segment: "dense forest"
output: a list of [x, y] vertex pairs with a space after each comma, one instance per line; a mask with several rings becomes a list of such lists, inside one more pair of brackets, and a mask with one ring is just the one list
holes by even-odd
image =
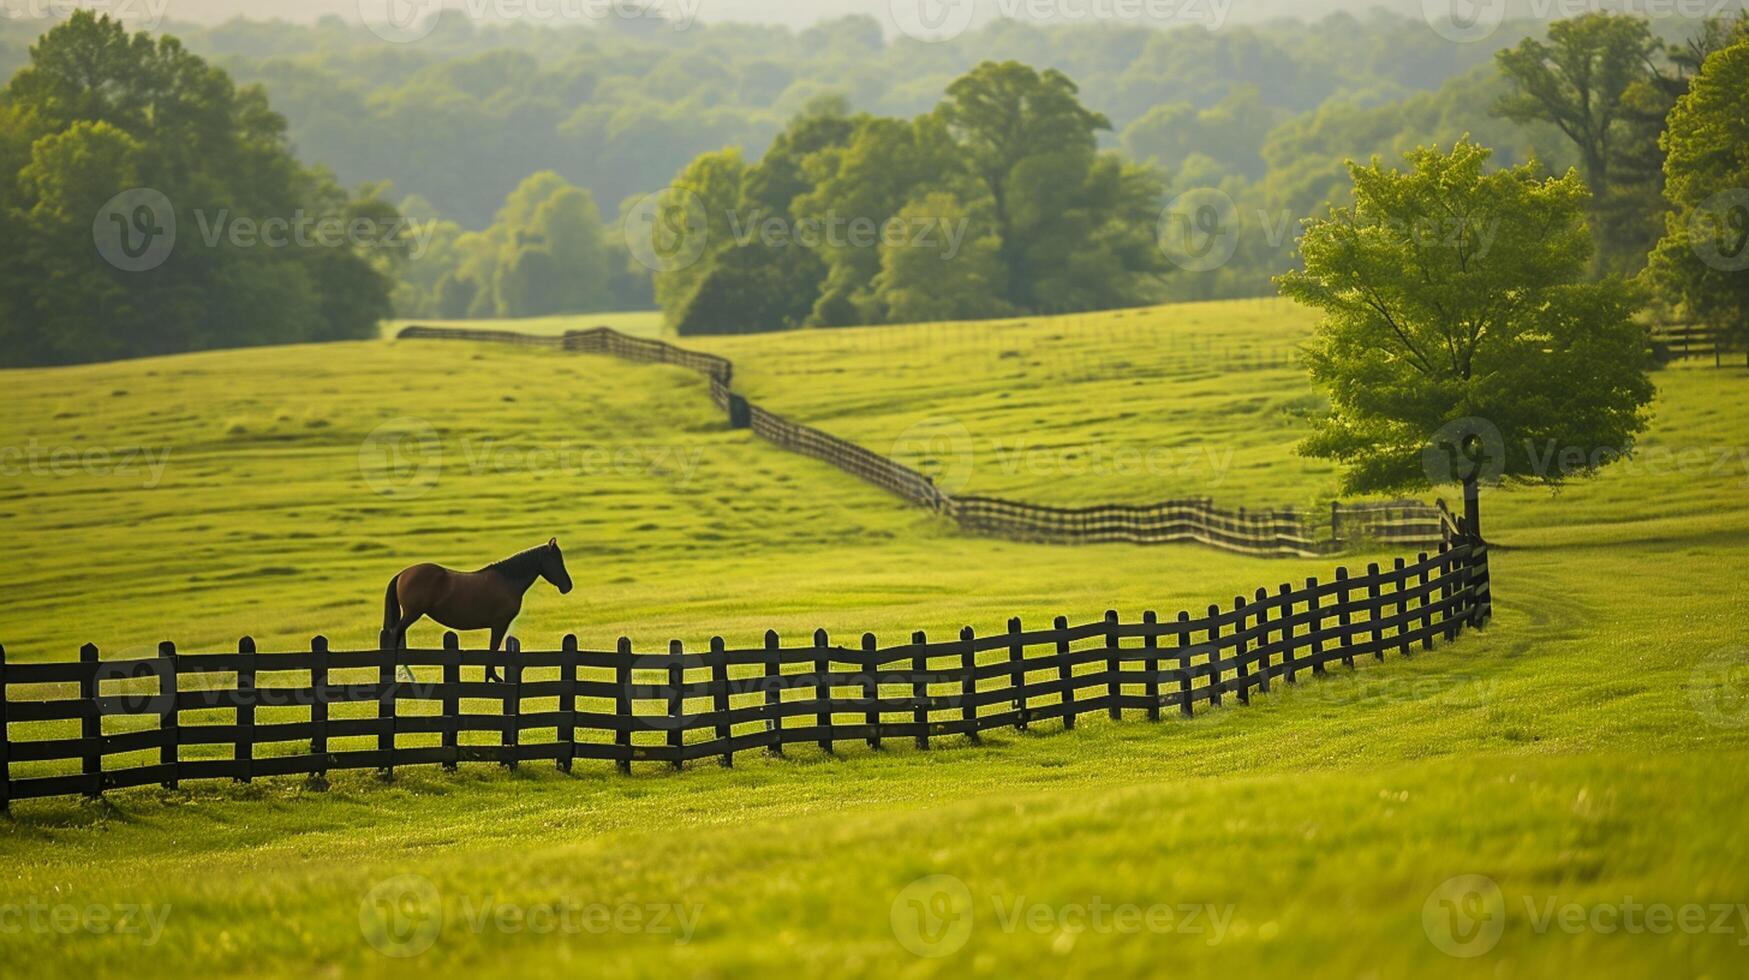
[[[939, 45], [886, 37], [873, 17], [848, 17], [807, 28], [697, 24], [681, 32], [656, 19], [610, 19], [591, 26], [486, 25], [449, 15], [419, 44], [391, 45], [332, 16], [310, 24], [251, 22], [163, 27], [283, 121], [285, 146], [336, 186], [418, 224], [393, 260], [373, 264], [395, 279], [392, 304], [404, 316], [494, 317], [660, 306], [674, 326], [700, 330], [770, 329], [1267, 294], [1273, 276], [1292, 266], [1298, 224], [1340, 202], [1349, 185], [1345, 162], [1473, 136], [1504, 167], [1535, 159], [1555, 173], [1578, 166], [1594, 192], [1599, 271], [1638, 272], [1664, 230], [1662, 124], [1706, 53], [1723, 45], [1729, 29], [1708, 39], [1694, 21], [1599, 17], [1609, 29], [1545, 43], [1549, 25], [1510, 21], [1482, 42], [1452, 45], [1418, 20], [1378, 12], [1209, 30], [996, 22]], [[704, 189], [715, 219], [805, 222], [810, 215], [910, 220], [956, 230], [954, 276], [903, 250], [784, 246], [782, 258], [739, 226], [713, 240], [691, 269], [652, 268], [621, 229], [665, 188]], [[1067, 98], [1078, 121], [1051, 161], [993, 163], [965, 89], [1015, 80]], [[1233, 235], [1231, 256], [1192, 273], [1151, 247], [1162, 207], [1215, 194]], [[1573, 49], [1626, 66], [1578, 106], [1563, 105]], [[0, 21], [0, 73], [23, 68], [41, 23]], [[1052, 175], [1029, 186], [1073, 189], [1009, 209], [1004, 184], [1042, 166]], [[871, 192], [867, 174], [902, 165], [919, 169], [908, 185]]]

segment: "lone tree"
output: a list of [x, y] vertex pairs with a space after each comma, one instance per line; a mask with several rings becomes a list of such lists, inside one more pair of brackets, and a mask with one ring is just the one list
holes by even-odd
[[1355, 205], [1309, 221], [1300, 246], [1306, 269], [1277, 278], [1283, 294], [1326, 314], [1305, 353], [1311, 376], [1328, 394], [1331, 405], [1299, 452], [1343, 464], [1346, 492], [1397, 492], [1453, 482], [1463, 484], [1469, 533], [1480, 535], [1477, 485], [1502, 480], [1556, 484], [1569, 477], [1588, 475], [1631, 449], [1652, 394], [1646, 333], [1632, 318], [1642, 303], [1636, 289], [1617, 277], [1586, 281], [1592, 246], [1585, 219], [1588, 192], [1576, 172], [1544, 179], [1533, 164], [1487, 172], [1489, 150], [1465, 139], [1446, 152], [1427, 147], [1408, 154], [1409, 173], [1350, 163]]
[[1731, 345], [1749, 352], [1749, 154], [1743, 149], [1749, 145], [1749, 38], [1708, 57], [1690, 90], [1673, 109], [1663, 143], [1665, 150], [1666, 197], [1671, 207], [1666, 218], [1666, 234], [1653, 255], [1650, 274], [1663, 289], [1683, 302], [1690, 316], [1715, 332], [1715, 347]]

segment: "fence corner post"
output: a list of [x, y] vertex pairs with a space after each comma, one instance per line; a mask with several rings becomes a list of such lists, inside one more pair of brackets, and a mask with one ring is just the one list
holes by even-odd
[[814, 636], [815, 660], [814, 690], [816, 705], [816, 721], [819, 747], [828, 755], [834, 754], [833, 719], [831, 699], [829, 635], [825, 629], [816, 629]]
[[398, 659], [398, 641], [393, 631], [385, 630], [380, 633], [379, 644], [377, 697], [377, 738], [378, 776], [385, 781], [393, 781], [396, 714], [396, 685], [395, 666]]
[[1179, 677], [1180, 715], [1185, 718], [1194, 718], [1193, 695], [1192, 654], [1190, 615], [1187, 610], [1180, 610], [1177, 616], [1177, 642]]
[[1021, 731], [1026, 731], [1029, 722], [1028, 711], [1028, 699], [1025, 690], [1025, 646], [1021, 639], [1023, 630], [1021, 617], [1014, 617], [1009, 620], [1008, 631], [1010, 638], [1009, 654], [1010, 672], [1010, 683], [1014, 690], [1012, 705], [1016, 715], [1015, 728]]
[[442, 715], [444, 719], [442, 745], [445, 751], [442, 765], [445, 770], [454, 771], [458, 769], [460, 760], [459, 745], [460, 723], [461, 656], [459, 636], [453, 631], [445, 631], [442, 642], [444, 654]]

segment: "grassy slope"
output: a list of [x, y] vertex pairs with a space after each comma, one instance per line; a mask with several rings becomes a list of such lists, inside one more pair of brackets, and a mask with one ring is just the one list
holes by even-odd
[[[672, 774], [408, 773], [390, 789], [357, 774], [316, 795], [291, 782], [114, 795], [109, 804], [26, 803], [0, 832], [0, 901], [159, 902], [175, 906], [165, 939], [145, 953], [122, 939], [0, 934], [0, 947], [59, 973], [126, 973], [144, 964], [224, 974], [396, 969], [359, 937], [359, 900], [377, 881], [415, 872], [435, 882], [451, 917], [421, 967], [515, 974], [729, 972], [788, 964], [860, 975], [1049, 972], [1542, 975], [1579, 966], [1629, 975], [1727, 975], [1749, 937], [1537, 934], [1523, 902], [1742, 902], [1749, 894], [1749, 848], [1736, 833], [1749, 741], [1706, 703], [1744, 721], [1740, 694], [1710, 682], [1741, 646], [1749, 555], [1749, 494], [1741, 461], [1716, 473], [1713, 456], [1681, 473], [1621, 470], [1562, 494], [1495, 494], [1496, 626], [1457, 645], [1197, 718], [992, 738], [992, 748], [813, 754]], [[560, 533], [579, 592], [534, 594], [517, 631], [534, 645], [572, 628], [591, 646], [626, 631], [643, 644], [827, 627], [836, 633], [995, 628], [1008, 616], [1190, 607], [1328, 570], [1327, 563], [1246, 561], [1195, 548], [1048, 548], [966, 539], [875, 491], [723, 428], [685, 372], [494, 348], [362, 344], [209, 355], [6, 376], [0, 445], [171, 446], [163, 486], [148, 491], [112, 475], [0, 474], [0, 511], [10, 550], [0, 636], [14, 659], [67, 656], [87, 638], [118, 654], [173, 636], [185, 648], [217, 649], [252, 631], [267, 649], [297, 647], [318, 630], [345, 644], [369, 642], [387, 574], [413, 559], [484, 560]], [[741, 385], [763, 403], [879, 447], [924, 416], [959, 418], [976, 446], [969, 488], [1071, 502], [1204, 493], [1243, 504], [1318, 499], [1331, 475], [1283, 456], [1307, 391], [1293, 371], [1232, 357], [1211, 373], [1209, 350], [1279, 350], [1304, 333], [1305, 317], [1274, 305], [1228, 304], [1019, 325], [865, 331], [702, 342], [739, 359]], [[497, 900], [702, 904], [700, 933], [683, 949], [661, 936], [471, 933], [463, 906]], [[1003, 933], [992, 901], [1203, 903], [1234, 906], [1226, 936]], [[1742, 371], [1663, 373], [1653, 447], [1730, 447], [1746, 429]], [[1466, 872], [1493, 876], [1509, 900], [1505, 940], [1479, 962], [1444, 957], [1422, 931], [1422, 905], [1439, 882]], [[899, 888], [934, 871], [959, 876], [974, 894], [976, 931], [958, 956], [920, 960], [896, 943], [889, 918]], [[382, 420], [422, 417], [442, 433], [444, 467], [430, 492], [404, 501], [375, 495], [360, 470], [360, 445]], [[1206, 471], [1077, 472], [1074, 461], [1005, 466], [996, 449], [1035, 443], [1073, 451], [1213, 445], [1234, 458], [1216, 484]], [[634, 465], [476, 465], [488, 437], [505, 446], [632, 446]]]

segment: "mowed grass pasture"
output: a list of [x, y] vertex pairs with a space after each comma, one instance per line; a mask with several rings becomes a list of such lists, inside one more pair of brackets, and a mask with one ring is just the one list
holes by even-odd
[[[436, 889], [443, 927], [414, 967], [495, 975], [736, 975], [781, 968], [853, 976], [1185, 974], [1379, 976], [1736, 976], [1749, 953], [1749, 921], [1733, 910], [1723, 931], [1567, 929], [1548, 909], [1749, 904], [1749, 846], [1738, 825], [1749, 796], [1749, 372], [1681, 365], [1659, 374], [1654, 424], [1638, 460], [1562, 490], [1487, 493], [1496, 618], [1485, 632], [1186, 719], [1097, 721], [936, 745], [740, 757], [734, 770], [580, 763], [571, 777], [540, 768], [336, 774], [325, 793], [288, 779], [18, 804], [0, 827], [0, 903], [169, 905], [160, 938], [21, 930], [0, 936], [6, 959], [45, 974], [389, 975], [409, 967], [366, 941], [360, 905], [379, 883], [417, 874]], [[7, 547], [0, 638], [11, 660], [69, 659], [89, 640], [110, 656], [147, 655], [166, 638], [188, 651], [225, 651], [247, 633], [265, 650], [300, 650], [319, 632], [341, 649], [374, 645], [387, 578], [413, 560], [472, 567], [558, 535], [578, 588], [566, 598], [537, 583], [514, 630], [529, 649], [551, 649], [567, 631], [597, 650], [628, 634], [642, 650], [828, 629], [836, 640], [1001, 629], [1007, 620], [1194, 609], [1392, 554], [1305, 561], [1244, 559], [1197, 546], [1050, 547], [976, 538], [838, 472], [726, 427], [699, 376], [678, 369], [487, 345], [387, 341], [240, 351], [0, 375], [0, 445], [27, 452], [0, 461], [0, 515]], [[736, 360], [736, 388], [766, 407], [904, 459], [974, 492], [1069, 505], [1207, 495], [1226, 505], [1321, 507], [1335, 495], [1335, 471], [1291, 455], [1315, 396], [1290, 358], [1312, 318], [1284, 303], [1244, 301], [1072, 317], [682, 341]], [[894, 933], [908, 883], [938, 873], [966, 883], [973, 930], [953, 956], [918, 957]], [[1485, 874], [1504, 895], [1504, 935], [1480, 958], [1450, 957], [1428, 935], [1442, 882]], [[537, 929], [526, 910], [567, 903], [621, 908], [684, 905], [697, 917], [693, 933]], [[1096, 904], [1219, 910], [1136, 930], [1074, 912]], [[430, 440], [391, 469], [390, 436], [410, 432]], [[423, 622], [412, 642], [434, 645], [441, 631]]]

